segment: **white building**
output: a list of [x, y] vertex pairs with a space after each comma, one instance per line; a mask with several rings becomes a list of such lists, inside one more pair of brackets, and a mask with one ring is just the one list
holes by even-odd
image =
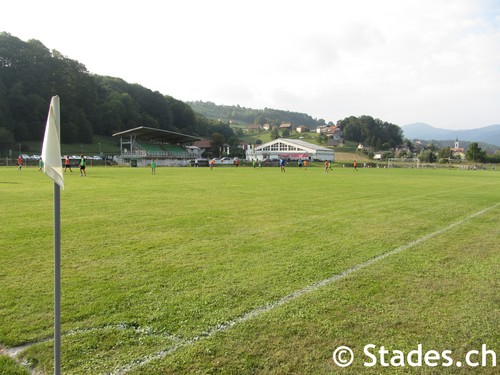
[[324, 132], [328, 129], [328, 126], [326, 125], [322, 125], [317, 127], [316, 128], [316, 133], [319, 134], [320, 134]]
[[333, 161], [335, 160], [335, 154], [333, 150], [325, 147], [313, 144], [300, 140], [279, 138], [272, 141], [261, 145], [257, 147], [249, 147], [246, 152], [246, 159], [250, 161], [253, 160], [263, 160], [268, 159], [272, 160], [285, 159], [296, 160], [300, 159], [305, 160], [318, 160], [322, 161], [326, 160]]

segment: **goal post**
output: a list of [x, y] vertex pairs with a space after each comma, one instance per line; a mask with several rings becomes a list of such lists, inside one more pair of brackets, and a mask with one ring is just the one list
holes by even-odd
[[389, 158], [388, 161], [388, 168], [420, 168], [421, 166], [420, 162], [418, 158]]

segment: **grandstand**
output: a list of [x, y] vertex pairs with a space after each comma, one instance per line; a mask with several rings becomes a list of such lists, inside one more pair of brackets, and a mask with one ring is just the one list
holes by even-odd
[[200, 149], [190, 145], [201, 138], [184, 134], [164, 130], [145, 127], [140, 126], [136, 128], [113, 134], [113, 137], [120, 137], [120, 156], [115, 159], [120, 165], [141, 166], [145, 166], [155, 159], [158, 166], [189, 165], [189, 159], [200, 158]]

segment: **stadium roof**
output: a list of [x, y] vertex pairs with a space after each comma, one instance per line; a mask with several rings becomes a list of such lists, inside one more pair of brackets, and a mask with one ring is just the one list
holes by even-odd
[[198, 137], [175, 132], [141, 126], [136, 128], [131, 129], [113, 134], [113, 137], [117, 136], [124, 137], [134, 137], [139, 140], [141, 140], [152, 143], [168, 143], [175, 144], [191, 142], [203, 139]]
[[266, 147], [276, 143], [283, 143], [294, 146], [297, 146], [307, 151], [325, 151], [329, 152], [333, 150], [322, 146], [321, 146], [300, 140], [296, 139], [291, 139], [279, 138], [277, 139], [276, 139], [261, 145], [255, 148], [256, 152], [258, 150], [264, 149]]
[[335, 160], [335, 150], [321, 146], [300, 140], [279, 138], [256, 147], [252, 150], [246, 150], [247, 160], [255, 159], [262, 160], [266, 158], [274, 159], [281, 158], [292, 158], [299, 159], [307, 157], [317, 160]]

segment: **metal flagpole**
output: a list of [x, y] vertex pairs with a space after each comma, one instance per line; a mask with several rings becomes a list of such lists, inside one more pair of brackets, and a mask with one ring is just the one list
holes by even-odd
[[61, 371], [61, 272], [61, 249], [60, 245], [61, 239], [60, 210], [60, 188], [64, 188], [64, 179], [62, 169], [60, 146], [60, 102], [58, 96], [53, 96], [51, 100], [44, 137], [41, 156], [44, 164], [44, 171], [46, 175], [54, 181], [54, 281], [54, 374], [60, 375]]
[[60, 229], [60, 186], [56, 183], [54, 183], [54, 375], [60, 375], [61, 365], [61, 287], [60, 283], [61, 277], [60, 271], [61, 267]]

